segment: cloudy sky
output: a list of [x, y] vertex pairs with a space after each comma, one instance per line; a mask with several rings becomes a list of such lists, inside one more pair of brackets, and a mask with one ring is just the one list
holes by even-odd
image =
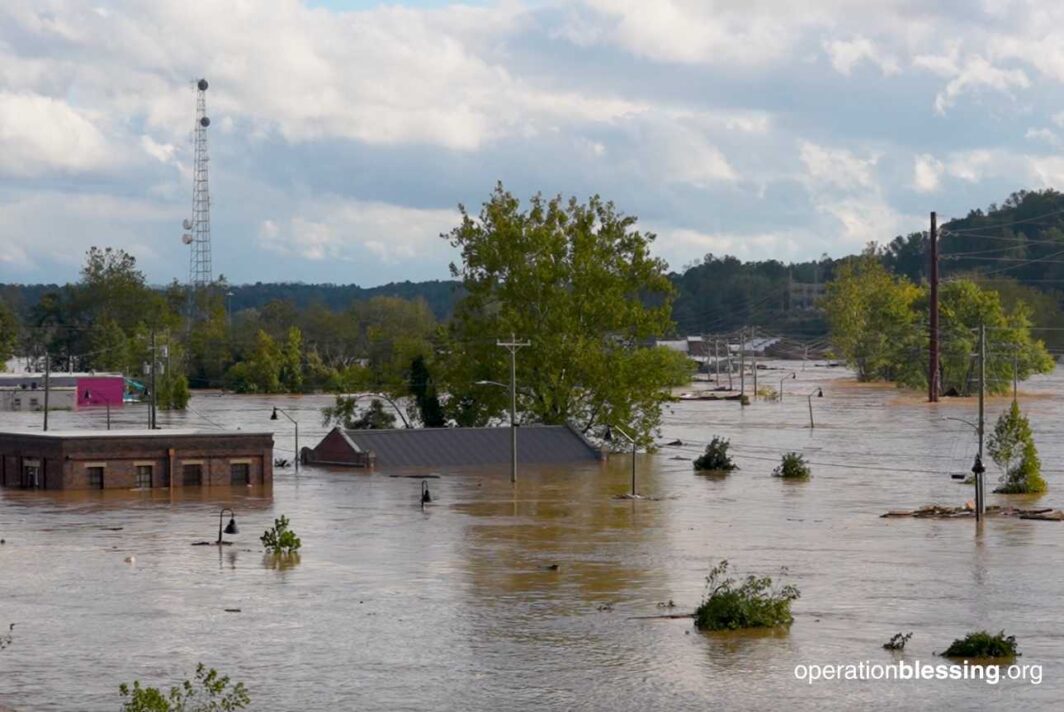
[[437, 0], [383, 3], [364, 0], [4, 0], [0, 5], [0, 282], [72, 280], [90, 244], [129, 249], [155, 283], [187, 278], [188, 250], [180, 243], [180, 222], [190, 214], [194, 77], [208, 77], [214, 267], [234, 282], [288, 280], [372, 284], [446, 277], [452, 250], [437, 236], [456, 223], [456, 205], [479, 206], [498, 179], [516, 193], [601, 194], [658, 234], [657, 251], [677, 269], [709, 252], [785, 260], [850, 253], [867, 242], [922, 229], [929, 209], [949, 218], [1003, 199], [1013, 190], [1064, 186], [1064, 3], [1045, 0], [515, 0], [453, 4]]

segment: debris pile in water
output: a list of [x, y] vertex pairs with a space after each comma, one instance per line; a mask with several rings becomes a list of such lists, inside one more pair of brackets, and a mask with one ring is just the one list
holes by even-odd
[[[967, 501], [963, 507], [952, 507], [937, 505], [927, 505], [914, 510], [893, 510], [881, 515], [881, 518], [890, 518], [903, 517], [944, 519], [951, 518], [971, 518], [975, 515], [973, 502]], [[1050, 508], [1025, 509], [1008, 506], [991, 505], [986, 507], [985, 515], [995, 517], [1012, 517], [1022, 519], [1053, 521], [1064, 521], [1064, 511]]]

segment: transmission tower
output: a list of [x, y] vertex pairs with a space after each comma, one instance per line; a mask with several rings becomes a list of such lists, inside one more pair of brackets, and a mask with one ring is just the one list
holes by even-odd
[[190, 319], [194, 319], [200, 310], [197, 305], [201, 304], [200, 294], [212, 284], [210, 213], [210, 199], [208, 181], [208, 155], [207, 132], [211, 120], [206, 116], [206, 92], [209, 82], [201, 77], [196, 84], [197, 92], [196, 114], [193, 137], [194, 147], [193, 194], [192, 217], [183, 221], [184, 233], [182, 239], [185, 244], [190, 246], [189, 279], [189, 289]]

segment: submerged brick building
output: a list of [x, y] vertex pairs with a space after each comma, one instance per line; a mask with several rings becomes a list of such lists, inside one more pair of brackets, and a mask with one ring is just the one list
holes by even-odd
[[168, 488], [195, 486], [240, 486], [272, 482], [273, 433], [221, 432], [204, 432], [189, 430], [119, 430], [101, 431], [82, 431], [18, 432], [0, 432], [0, 486], [41, 489], [113, 489]]

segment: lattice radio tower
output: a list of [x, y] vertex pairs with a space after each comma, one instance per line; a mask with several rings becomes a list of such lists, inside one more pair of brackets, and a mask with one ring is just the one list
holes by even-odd
[[193, 135], [194, 149], [193, 196], [192, 217], [183, 221], [183, 242], [191, 247], [189, 267], [189, 318], [195, 318], [200, 311], [200, 294], [210, 287], [213, 282], [211, 253], [210, 206], [208, 178], [208, 155], [207, 132], [211, 120], [206, 116], [206, 92], [209, 82], [202, 78], [196, 82], [197, 94], [196, 115]]

